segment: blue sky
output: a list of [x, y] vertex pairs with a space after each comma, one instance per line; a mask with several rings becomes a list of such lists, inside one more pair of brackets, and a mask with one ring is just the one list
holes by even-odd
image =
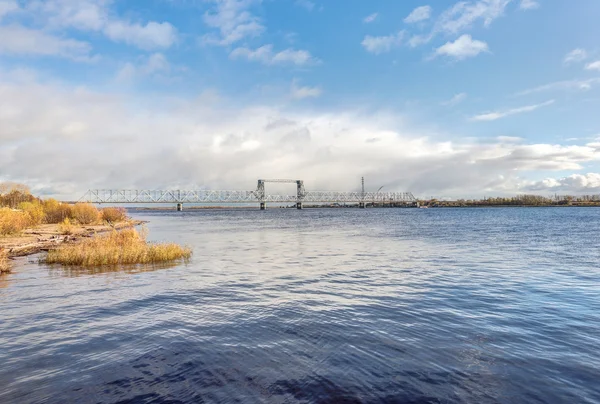
[[288, 0], [0, 0], [0, 180], [25, 181], [40, 193], [64, 197], [76, 196], [91, 187], [161, 188], [166, 187], [252, 188], [258, 177], [303, 178], [310, 189], [355, 190], [362, 175], [374, 186], [440, 197], [464, 197], [521, 193], [600, 193], [600, 36], [599, 1], [501, 0], [441, 1]]

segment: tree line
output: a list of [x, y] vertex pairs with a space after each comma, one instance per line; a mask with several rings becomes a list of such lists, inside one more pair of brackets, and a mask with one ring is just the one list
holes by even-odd
[[437, 200], [439, 199], [419, 200], [421, 206], [444, 207], [457, 207], [480, 206], [600, 206], [600, 195], [577, 195], [579, 196], [568, 195], [560, 196], [556, 195], [548, 197], [530, 194], [524, 194], [508, 197], [487, 197], [479, 199]]

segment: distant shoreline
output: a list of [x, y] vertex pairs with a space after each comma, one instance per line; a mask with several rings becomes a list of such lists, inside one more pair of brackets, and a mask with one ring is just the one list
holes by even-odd
[[[561, 205], [526, 205], [528, 204], [516, 205], [508, 204], [506, 205], [465, 205], [459, 206], [445, 205], [440, 205], [420, 206], [421, 209], [426, 208], [431, 209], [444, 208], [442, 209], [455, 208], [543, 208], [579, 208], [600, 207], [600, 204], [583, 204]], [[258, 207], [252, 206], [202, 206], [194, 205], [190, 206], [184, 205], [183, 211], [196, 210], [258, 210]], [[129, 209], [134, 209], [140, 211], [175, 211], [177, 207], [163, 206], [130, 206]], [[358, 205], [354, 206], [318, 206], [304, 205], [302, 209], [359, 209]], [[366, 209], [417, 209], [417, 207], [381, 206], [374, 206], [368, 205]], [[267, 210], [276, 209], [295, 210], [296, 206], [269, 206]]]

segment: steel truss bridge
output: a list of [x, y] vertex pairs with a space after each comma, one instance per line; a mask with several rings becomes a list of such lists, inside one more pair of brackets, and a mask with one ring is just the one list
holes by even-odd
[[[363, 192], [305, 191], [303, 180], [258, 180], [257, 189], [252, 191], [216, 190], [138, 190], [116, 189], [91, 189], [78, 201], [91, 203], [130, 204], [165, 203], [177, 204], [177, 209], [181, 210], [184, 203], [189, 204], [244, 204], [255, 203], [259, 204], [261, 209], [266, 209], [267, 203], [281, 204], [286, 203], [294, 203], [298, 209], [302, 209], [304, 203], [323, 203], [356, 204], [363, 208], [369, 203], [416, 204], [416, 199], [411, 192]], [[296, 195], [288, 195], [266, 194], [265, 189], [266, 182], [273, 183], [296, 183]]]

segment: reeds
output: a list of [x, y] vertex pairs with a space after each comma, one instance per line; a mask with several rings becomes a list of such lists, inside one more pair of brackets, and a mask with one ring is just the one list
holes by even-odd
[[0, 249], [0, 274], [3, 273], [7, 273], [11, 271], [10, 265], [9, 263], [8, 254], [6, 250], [2, 249]]
[[192, 253], [191, 249], [173, 243], [155, 244], [147, 242], [144, 235], [133, 229], [127, 229], [120, 231], [114, 231], [109, 234], [88, 239], [76, 244], [64, 245], [48, 252], [46, 263], [88, 267], [110, 265], [143, 264], [156, 263], [190, 259]]

